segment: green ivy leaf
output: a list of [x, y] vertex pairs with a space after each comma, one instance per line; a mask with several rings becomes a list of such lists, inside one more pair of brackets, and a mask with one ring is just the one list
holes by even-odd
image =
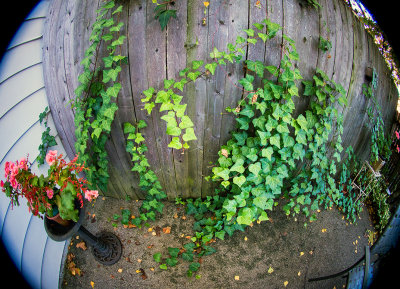
[[184, 115], [183, 117], [182, 115], [181, 121], [179, 125], [180, 128], [182, 129], [191, 128], [189, 127], [194, 127], [194, 125], [190, 118], [188, 116]]
[[161, 28], [162, 32], [164, 29], [167, 25], [171, 17], [176, 18], [177, 18], [176, 14], [177, 10], [165, 10], [160, 12], [156, 18], [156, 19], [158, 18]]
[[182, 137], [185, 142], [193, 140], [196, 140], [197, 138], [194, 132], [194, 129], [191, 127], [187, 128], [186, 127], [185, 133]]
[[153, 259], [158, 263], [162, 262], [161, 261], [161, 255], [162, 257], [161, 253], [156, 253], [153, 255]]
[[240, 187], [245, 183], [246, 179], [246, 177], [242, 175], [241, 176], [235, 177], [233, 179], [233, 183], [239, 186]]
[[238, 224], [245, 225], [250, 225], [252, 222], [252, 212], [250, 208], [241, 208], [238, 214], [237, 220]]
[[172, 85], [175, 83], [174, 79], [168, 79], [170, 80], [164, 79], [164, 87], [165, 89], [169, 89], [171, 86]]
[[262, 157], [266, 157], [267, 158], [271, 161], [271, 158], [273, 153], [273, 149], [272, 147], [268, 147], [262, 150]]
[[264, 73], [264, 66], [263, 62], [259, 61], [255, 61], [247, 60], [246, 63], [249, 70], [256, 72], [257, 75], [262, 78]]
[[177, 149], [181, 149], [182, 147], [182, 145], [179, 139], [179, 137], [174, 137], [168, 146], [169, 147]]
[[198, 61], [193, 61], [192, 64], [192, 69], [195, 70], [199, 69], [204, 63], [204, 61], [200, 60]]
[[213, 62], [205, 65], [205, 70], [206, 68], [209, 72], [210, 71], [211, 74], [214, 75], [216, 68], [218, 65], [218, 63], [217, 62]]
[[238, 159], [235, 163], [230, 169], [230, 171], [235, 171], [241, 173], [243, 173], [245, 169], [244, 170], [243, 163], [244, 165], [244, 160], [242, 159]]
[[252, 75], [248, 74], [247, 74], [245, 78], [240, 79], [239, 82], [244, 88], [246, 91], [250, 91], [250, 92], [254, 90], [252, 83], [254, 81], [254, 77]]
[[256, 176], [258, 176], [258, 174], [261, 169], [261, 163], [259, 162], [252, 164], [249, 165], [249, 171], [255, 175]]
[[276, 134], [270, 138], [270, 141], [271, 145], [274, 145], [280, 149], [281, 148], [280, 143], [280, 135], [278, 134]]

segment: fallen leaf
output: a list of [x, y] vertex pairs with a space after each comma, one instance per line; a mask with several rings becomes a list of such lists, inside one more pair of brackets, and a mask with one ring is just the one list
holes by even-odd
[[163, 233], [166, 234], [170, 234], [171, 230], [171, 227], [164, 227], [163, 229]]
[[151, 272], [152, 271], [156, 270], [154, 268], [150, 268]]
[[87, 251], [87, 249], [86, 245], [84, 241], [78, 243], [77, 242], [76, 247], [81, 249], [85, 251], [86, 249]]
[[325, 233], [327, 230], [328, 229], [322, 229], [321, 232]]
[[300, 256], [303, 256], [304, 254], [304, 252], [300, 252]]
[[123, 269], [119, 268], [121, 269], [118, 269], [118, 272], [121, 273], [123, 272]]
[[137, 268], [136, 273], [140, 274], [138, 273], [141, 273], [141, 271], [142, 270], [138, 269]]
[[154, 245], [152, 244], [146, 247], [149, 249], [153, 248]]
[[221, 154], [227, 158], [229, 154], [227, 150], [226, 149], [222, 149], [221, 152]]
[[104, 197], [102, 198], [103, 202], [106, 198]]
[[142, 259], [140, 259], [136, 260], [140, 263], [142, 262]]
[[300, 270], [298, 273], [298, 276], [302, 275], [301, 274]]
[[158, 234], [156, 232], [152, 232], [152, 235], [155, 236]]
[[248, 239], [245, 235], [244, 240], [245, 241], [249, 240]]
[[284, 284], [285, 288], [288, 284], [288, 281], [285, 281]]
[[174, 219], [178, 218], [178, 214], [176, 212], [173, 217]]
[[94, 282], [92, 281], [91, 280], [90, 284], [93, 289], [94, 287]]
[[141, 268], [140, 270], [142, 279], [145, 280], [147, 279], [147, 276], [144, 270], [144, 269]]
[[310, 251], [309, 254], [312, 255], [313, 253], [313, 251]]
[[268, 272], [270, 274], [274, 272], [274, 269], [271, 267], [269, 267]]
[[113, 280], [115, 277], [115, 276], [111, 274], [110, 275], [110, 276]]
[[181, 219], [186, 220], [186, 216], [182, 216]]
[[210, 3], [208, 1], [204, 1], [206, 2], [203, 2], [204, 6], [207, 8], [208, 7]]
[[234, 278], [237, 282], [240, 278], [240, 277], [236, 275]]
[[149, 228], [148, 231], [148, 232], [152, 232], [153, 230], [153, 228]]

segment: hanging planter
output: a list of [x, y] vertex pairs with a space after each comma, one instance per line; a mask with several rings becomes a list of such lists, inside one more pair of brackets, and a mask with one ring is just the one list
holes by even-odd
[[94, 190], [87, 190], [87, 181], [83, 178], [79, 178], [78, 174], [82, 172], [86, 167], [77, 163], [77, 157], [68, 163], [63, 159], [62, 155], [57, 155], [57, 151], [50, 151], [46, 156], [46, 161], [50, 167], [48, 171], [48, 176], [37, 176], [31, 172], [31, 165], [28, 165], [27, 157], [15, 162], [6, 162], [5, 169], [6, 181], [0, 183], [2, 190], [11, 200], [12, 206], [19, 205], [19, 197], [27, 198], [29, 211], [41, 218], [43, 213], [45, 215], [44, 222], [45, 229], [49, 237], [55, 241], [64, 241], [70, 238], [76, 233], [80, 234], [85, 241], [92, 246], [92, 251], [97, 261], [105, 265], [111, 265], [117, 262], [120, 258], [122, 254], [122, 246], [118, 237], [111, 233], [102, 233], [97, 237], [88, 232], [81, 224], [84, 214], [84, 198], [89, 201], [98, 197], [98, 192]]
[[97, 236], [94, 235], [87, 230], [82, 224], [85, 214], [85, 210], [84, 207], [79, 208], [79, 217], [77, 222], [70, 221], [65, 226], [52, 218], [48, 217], [44, 218], [44, 226], [47, 233], [50, 238], [55, 241], [60, 242], [67, 240], [77, 233], [85, 242], [91, 246], [94, 258], [100, 263], [104, 265], [112, 265], [118, 262], [122, 255], [122, 244], [119, 238], [115, 234], [108, 232], [102, 232]]

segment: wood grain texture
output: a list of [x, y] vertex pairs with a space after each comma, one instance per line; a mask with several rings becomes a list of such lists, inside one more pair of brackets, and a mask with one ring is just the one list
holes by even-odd
[[[186, 112], [194, 122], [197, 139], [189, 143], [190, 147], [184, 154], [167, 147], [172, 138], [165, 134], [166, 124], [160, 118], [164, 113], [154, 109], [150, 117], [143, 109], [142, 92], [148, 88], [163, 89], [163, 79], [180, 80], [179, 71], [197, 60], [212, 61], [209, 55], [214, 46], [221, 51], [226, 49], [228, 43], [233, 43], [238, 35], [245, 36], [243, 29], [255, 28], [252, 24], [266, 18], [281, 25], [285, 34], [295, 40], [300, 59], [297, 64], [305, 80], [310, 80], [318, 67], [336, 82], [341, 84], [347, 92], [348, 106], [344, 109], [337, 107], [344, 120], [343, 146], [352, 145], [361, 158], [368, 158], [371, 135], [365, 125], [368, 120], [365, 110], [373, 104], [362, 95], [366, 67], [373, 66], [379, 74], [379, 90], [376, 94], [384, 116], [385, 126], [389, 129], [393, 121], [398, 95], [385, 63], [373, 41], [343, 1], [337, 0], [320, 0], [321, 9], [315, 9], [301, 0], [261, 1], [261, 8], [257, 7], [255, 0], [220, 0], [211, 2], [206, 10], [202, 0], [176, 1], [172, 9], [177, 9], [177, 18], [172, 18], [163, 32], [154, 16], [154, 4], [145, 0], [131, 1], [123, 0], [124, 9], [120, 19], [126, 24], [121, 31], [127, 38], [120, 51], [130, 59], [120, 76], [122, 89], [117, 101], [119, 107], [106, 148], [109, 154], [111, 178], [107, 194], [119, 198], [143, 198], [145, 193], [138, 190], [138, 176], [130, 171], [131, 163], [129, 154], [125, 152], [124, 122], [134, 123], [142, 119], [149, 125], [143, 131], [148, 148], [147, 157], [170, 200], [179, 197], [204, 197], [213, 194], [215, 184], [205, 181], [203, 177], [211, 174], [212, 164], [217, 160], [220, 147], [225, 144], [236, 124], [234, 118], [225, 112], [226, 106], [235, 107], [239, 100], [246, 95], [238, 81], [244, 76], [243, 63], [235, 63], [217, 68], [214, 76], [203, 76], [195, 82], [188, 83], [184, 89], [182, 102], [187, 103]], [[58, 133], [70, 158], [74, 152], [73, 112], [67, 104], [74, 96], [74, 90], [78, 84], [77, 77], [82, 70], [80, 63], [86, 49], [99, 0], [89, 3], [82, 0], [54, 0], [51, 4], [45, 27], [43, 56], [46, 91]], [[275, 38], [265, 44], [260, 40], [256, 45], [250, 44], [245, 52], [245, 60], [263, 60], [265, 65], [280, 65], [281, 57], [282, 31]], [[308, 98], [296, 98], [296, 116], [308, 108], [309, 102]], [[325, 53], [318, 48], [320, 35], [330, 41], [333, 48]], [[299, 91], [303, 91], [303, 85], [298, 82]], [[275, 78], [271, 75], [266, 75], [270, 80]]]

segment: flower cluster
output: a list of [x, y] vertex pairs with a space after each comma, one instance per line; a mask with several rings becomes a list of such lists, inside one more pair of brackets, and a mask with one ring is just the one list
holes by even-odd
[[46, 162], [50, 165], [47, 178], [42, 175], [38, 176], [31, 172], [31, 169], [27, 158], [23, 158], [15, 162], [6, 162], [5, 167], [5, 182], [1, 181], [0, 183], [2, 190], [11, 200], [12, 206], [19, 205], [19, 197], [27, 198], [29, 210], [36, 216], [40, 213], [46, 213], [51, 216], [53, 215], [53, 210], [56, 206], [62, 219], [71, 219], [76, 221], [78, 216], [78, 211], [75, 207], [75, 199], [82, 208], [83, 204], [83, 198], [82, 191], [87, 201], [92, 201], [98, 197], [98, 192], [87, 189], [88, 182], [83, 178], [78, 176], [86, 167], [77, 163], [77, 156], [71, 161], [67, 163], [63, 158], [62, 154], [57, 155], [57, 151], [49, 151], [46, 157]]
[[400, 138], [400, 131], [397, 131], [396, 129], [395, 134], [395, 135], [397, 139], [397, 144], [394, 145], [396, 145], [396, 149], [399, 154], [400, 152], [400, 148], [398, 142], [398, 141]]

